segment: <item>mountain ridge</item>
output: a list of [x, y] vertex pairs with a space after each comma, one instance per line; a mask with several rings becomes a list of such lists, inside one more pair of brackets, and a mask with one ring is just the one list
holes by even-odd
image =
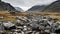
[[47, 6], [43, 5], [41, 7], [40, 5], [36, 5], [27, 10], [30, 11], [41, 11]]

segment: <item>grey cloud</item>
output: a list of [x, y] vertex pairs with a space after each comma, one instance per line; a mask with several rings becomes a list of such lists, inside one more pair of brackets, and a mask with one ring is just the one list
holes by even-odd
[[22, 0], [3, 0], [1, 1], [7, 2], [13, 5], [23, 5], [24, 3], [24, 1]]

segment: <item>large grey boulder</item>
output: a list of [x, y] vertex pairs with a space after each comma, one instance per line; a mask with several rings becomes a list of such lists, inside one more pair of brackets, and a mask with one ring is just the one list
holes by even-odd
[[6, 22], [8, 23], [3, 23], [4, 27], [10, 28], [11, 27], [15, 25], [16, 24], [14, 24], [10, 22]]

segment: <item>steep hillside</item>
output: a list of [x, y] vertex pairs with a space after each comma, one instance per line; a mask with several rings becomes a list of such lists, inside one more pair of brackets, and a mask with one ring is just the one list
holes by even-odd
[[9, 11], [15, 11], [16, 10], [13, 6], [8, 3], [4, 2], [0, 0], [0, 11], [4, 10]]
[[55, 12], [60, 12], [60, 0], [56, 1], [51, 4], [44, 9], [44, 11]]

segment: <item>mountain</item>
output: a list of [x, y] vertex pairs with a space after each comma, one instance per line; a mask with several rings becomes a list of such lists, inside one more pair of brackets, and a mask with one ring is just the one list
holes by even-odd
[[14, 8], [18, 11], [22, 11], [24, 10], [18, 7], [16, 7]]
[[5, 10], [8, 11], [16, 11], [16, 10], [11, 4], [4, 2], [0, 0], [0, 11], [4, 10], [5, 12]]
[[41, 5], [38, 5], [34, 6], [27, 11], [42, 11], [46, 6], [45, 5], [39, 6]]
[[43, 10], [44, 11], [55, 12], [60, 12], [60, 0], [58, 0], [52, 3]]

